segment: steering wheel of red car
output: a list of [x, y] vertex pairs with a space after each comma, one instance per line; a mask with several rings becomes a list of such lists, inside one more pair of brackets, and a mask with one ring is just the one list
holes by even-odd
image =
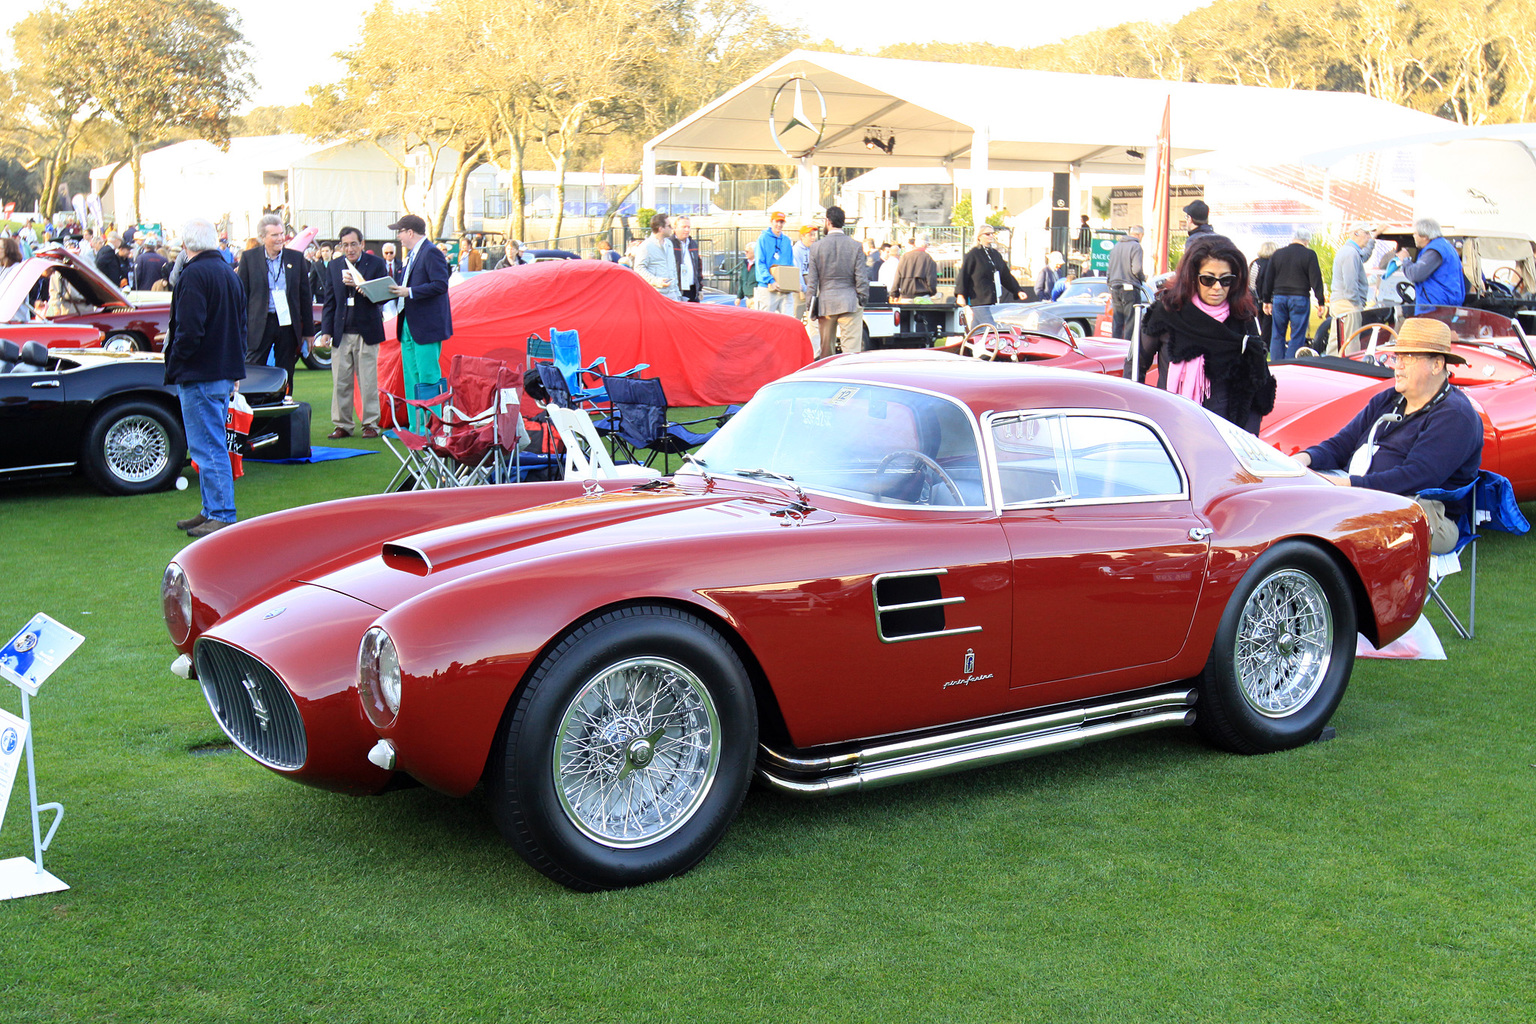
[[1022, 339], [1017, 329], [1010, 326], [1000, 326], [994, 323], [985, 323], [974, 326], [963, 339], [961, 353], [985, 360], [1014, 359], [1022, 348]]
[[[1394, 341], [1398, 333], [1391, 326], [1384, 324], [1366, 324], [1358, 328], [1345, 338], [1339, 349], [1340, 354], [1347, 358], [1360, 357], [1360, 361], [1374, 363], [1378, 346], [1382, 343], [1381, 335], [1385, 333], [1387, 342]], [[1351, 351], [1359, 338], [1369, 333], [1371, 337], [1369, 343], [1360, 351]]]
[[[878, 485], [894, 461], [902, 457], [910, 458], [917, 464], [934, 473], [953, 496], [953, 504], [964, 504], [960, 488], [940, 464], [922, 452], [910, 449], [895, 449], [887, 454], [881, 461], [874, 475], [872, 490], [877, 495], [883, 493], [883, 489]], [[937, 504], [930, 500], [927, 504]]]
[[1523, 286], [1523, 276], [1516, 267], [1500, 267], [1492, 274], [1492, 281], [1508, 285], [1513, 291], [1519, 291]]

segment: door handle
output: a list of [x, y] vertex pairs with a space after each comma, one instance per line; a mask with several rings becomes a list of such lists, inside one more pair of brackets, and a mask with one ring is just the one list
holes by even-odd
[[1212, 528], [1204, 527], [1194, 527], [1189, 529], [1188, 534], [1189, 540], [1198, 542], [1209, 540], [1214, 532]]
[[55, 379], [35, 382], [31, 384], [32, 389], [47, 388], [57, 388], [61, 386], [59, 381]]

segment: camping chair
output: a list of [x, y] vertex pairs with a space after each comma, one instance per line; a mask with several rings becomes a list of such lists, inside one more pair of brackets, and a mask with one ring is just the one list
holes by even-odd
[[589, 415], [585, 410], [565, 408], [551, 403], [546, 409], [551, 424], [557, 431], [566, 448], [565, 465], [565, 478], [586, 480], [609, 479], [655, 479], [661, 475], [658, 471], [644, 466], [628, 463], [616, 465], [603, 443]]
[[[604, 376], [602, 380], [611, 404], [607, 427], [617, 450], [638, 461], [640, 451], [650, 451], [643, 464], [650, 467], [659, 455], [662, 459], [664, 474], [669, 470], [669, 457], [692, 451], [713, 437], [728, 416], [724, 415], [687, 421], [671, 422], [667, 416], [668, 406], [662, 383], [659, 379], [634, 378], [625, 376]], [[699, 433], [688, 428], [708, 422], [715, 424], [709, 432]]]
[[[589, 364], [581, 365], [581, 347], [578, 330], [560, 330], [551, 328], [549, 342], [552, 352], [552, 361], [566, 379], [568, 389], [576, 402], [601, 405], [608, 401], [605, 389], [599, 383], [604, 375], [609, 375], [606, 357], [598, 357]], [[611, 376], [627, 377], [649, 367], [649, 363], [643, 363]]]
[[[1450, 554], [1430, 556], [1430, 595], [1462, 638], [1469, 640], [1475, 636], [1475, 619], [1478, 528], [1484, 528], [1519, 534], [1526, 534], [1531, 526], [1520, 510], [1509, 479], [1484, 469], [1472, 483], [1456, 489], [1428, 489], [1419, 493], [1419, 498], [1443, 501], [1467, 501], [1466, 511], [1458, 521], [1459, 535], [1456, 548]], [[1460, 554], [1470, 547], [1469, 589], [1465, 626], [1440, 591], [1444, 578], [1461, 569]]]

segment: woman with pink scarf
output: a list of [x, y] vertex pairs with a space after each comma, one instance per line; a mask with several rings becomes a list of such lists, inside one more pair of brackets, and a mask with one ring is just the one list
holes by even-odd
[[1161, 292], [1142, 322], [1141, 365], [1149, 365], [1154, 354], [1158, 358], [1158, 386], [1181, 394], [1235, 424], [1257, 434], [1262, 416], [1274, 410], [1276, 383], [1268, 368], [1265, 345], [1257, 324], [1255, 304], [1248, 288], [1248, 262], [1229, 238], [1212, 234], [1191, 238], [1175, 277]]

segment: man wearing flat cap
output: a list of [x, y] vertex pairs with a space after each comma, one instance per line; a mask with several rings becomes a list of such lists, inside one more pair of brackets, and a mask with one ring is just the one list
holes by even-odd
[[[1448, 364], [1465, 364], [1467, 360], [1453, 350], [1455, 335], [1444, 322], [1427, 318], [1406, 319], [1394, 345], [1382, 349], [1394, 372], [1394, 388], [1377, 394], [1356, 417], [1335, 436], [1296, 455], [1298, 461], [1320, 472], [1338, 486], [1361, 486], [1409, 496], [1431, 488], [1456, 489], [1472, 482], [1478, 475], [1484, 432], [1478, 413], [1461, 390], [1451, 385]], [[1430, 524], [1432, 552], [1442, 555], [1454, 549], [1458, 536], [1457, 519], [1465, 509], [1419, 498]]]
[[[451, 273], [446, 257], [426, 236], [426, 225], [422, 217], [406, 214], [388, 228], [396, 231], [404, 261], [398, 284], [391, 286], [391, 292], [403, 301], [397, 324], [405, 397], [414, 399], [435, 393], [443, 376], [441, 368], [441, 344], [453, 333], [447, 284]], [[425, 415], [414, 405], [409, 411], [410, 429], [420, 431]]]
[[1193, 238], [1202, 234], [1215, 234], [1214, 230], [1209, 223], [1209, 207], [1203, 200], [1197, 199], [1183, 207], [1183, 211], [1187, 218], [1188, 238]]

